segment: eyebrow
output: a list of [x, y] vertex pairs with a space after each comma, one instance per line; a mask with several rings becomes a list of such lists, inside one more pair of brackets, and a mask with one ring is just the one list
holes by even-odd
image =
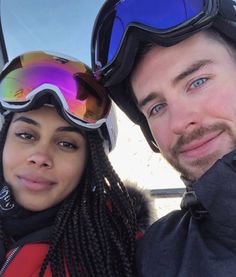
[[179, 82], [186, 78], [187, 77], [201, 69], [203, 67], [209, 64], [211, 64], [214, 62], [211, 60], [207, 59], [205, 60], [200, 60], [190, 65], [186, 70], [182, 72], [173, 79], [172, 84], [175, 85]]
[[[78, 133], [82, 135], [84, 135], [84, 131], [76, 127], [70, 126], [62, 126], [60, 127], [59, 127], [54, 131], [59, 132], [73, 132]], [[36, 121], [28, 117], [25, 116], [21, 116], [12, 121], [14, 122], [21, 121], [22, 121], [28, 124], [33, 125], [39, 127], [40, 127], [40, 124]]]
[[40, 125], [39, 123], [30, 118], [23, 116], [21, 116], [13, 120], [13, 124], [14, 123], [18, 121], [22, 121], [24, 122], [32, 125], [37, 126], [39, 127]]
[[[214, 62], [211, 60], [208, 59], [204, 60], [200, 60], [190, 65], [186, 70], [182, 72], [174, 78], [172, 82], [171, 82], [173, 86], [175, 85], [182, 80], [194, 73], [201, 69], [203, 67], [209, 64], [211, 64]], [[151, 93], [146, 96], [148, 97], [146, 97], [137, 103], [137, 105], [140, 110], [149, 102], [156, 98], [161, 97], [161, 93], [157, 92], [151, 92]]]
[[84, 136], [85, 135], [85, 131], [82, 130], [76, 127], [70, 126], [62, 126], [64, 127], [60, 127], [56, 129], [56, 132], [74, 132]]
[[137, 103], [138, 108], [141, 110], [146, 104], [154, 99], [155, 99], [159, 97], [159, 93], [151, 92], [153, 93], [151, 93], [146, 97], [142, 100]]

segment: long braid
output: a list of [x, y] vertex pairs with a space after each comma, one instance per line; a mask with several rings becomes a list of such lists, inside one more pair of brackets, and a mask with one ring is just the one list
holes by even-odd
[[[60, 262], [63, 261], [64, 253], [62, 246], [63, 236], [64, 238], [64, 233], [67, 228], [66, 225], [70, 224], [71, 218], [72, 209], [75, 201], [76, 201], [78, 196], [76, 192], [72, 196], [64, 201], [59, 210], [57, 214], [52, 233], [51, 237], [52, 237], [48, 253], [43, 262], [39, 276], [43, 276], [44, 273], [49, 263], [50, 263], [52, 272], [56, 277], [59, 272], [61, 276], [61, 270], [60, 266], [65, 263]], [[65, 275], [65, 271], [63, 266], [63, 272]]]
[[[88, 276], [105, 276], [101, 273], [106, 269], [102, 266], [103, 262], [103, 257], [99, 243], [99, 235], [96, 230], [96, 224], [94, 218], [99, 210], [99, 202], [98, 204], [99, 199], [93, 195], [92, 190], [95, 189], [94, 194], [97, 188], [92, 187], [94, 184], [91, 186], [92, 178], [91, 179], [93, 169], [89, 165], [88, 174], [88, 179], [90, 179], [90, 182], [86, 184], [85, 192], [84, 197], [84, 204], [81, 208], [80, 213], [80, 220], [81, 224], [79, 226], [79, 230], [85, 239], [85, 244], [81, 246], [83, 253], [87, 252], [84, 260], [86, 265], [85, 270], [88, 270]], [[92, 203], [92, 208], [91, 206]]]
[[[112, 276], [134, 276], [134, 271], [133, 267], [134, 263], [134, 235], [136, 228], [136, 221], [135, 216], [131, 202], [122, 183], [116, 174], [113, 174], [113, 170], [102, 148], [102, 141], [96, 132], [88, 134], [88, 139], [91, 149], [91, 162], [93, 165], [90, 173], [96, 181], [96, 188], [94, 192], [94, 202], [91, 207], [91, 217], [93, 216], [94, 225], [95, 227], [97, 222], [96, 236], [98, 236], [101, 232], [102, 236], [99, 236], [99, 240], [101, 251], [105, 251], [103, 259], [103, 266], [107, 271], [105, 276], [109, 276], [109, 270]], [[102, 204], [100, 208], [101, 210], [99, 217], [95, 218], [96, 213], [93, 210], [98, 208], [94, 204], [97, 198]], [[112, 206], [112, 212], [110, 212], [107, 206], [109, 200], [111, 200]], [[88, 239], [87, 243], [83, 247], [87, 248], [89, 244], [93, 245], [93, 241]], [[90, 181], [90, 191], [87, 197], [88, 198], [94, 188], [94, 183], [92, 187]], [[119, 266], [116, 265], [116, 261], [120, 262]], [[96, 264], [94, 262], [92, 266], [96, 268]], [[120, 238], [125, 238], [121, 243]], [[80, 228], [85, 229], [84, 224]], [[99, 277], [103, 275], [95, 275]]]

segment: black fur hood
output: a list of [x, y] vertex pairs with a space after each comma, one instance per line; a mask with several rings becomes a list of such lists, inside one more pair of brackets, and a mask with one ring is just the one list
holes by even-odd
[[133, 202], [135, 209], [138, 227], [138, 230], [144, 233], [147, 229], [156, 219], [155, 217], [154, 219], [154, 206], [153, 201], [150, 196], [148, 192], [148, 191], [139, 188], [136, 183], [134, 183], [128, 180], [123, 181], [123, 182], [130, 196], [130, 197]]

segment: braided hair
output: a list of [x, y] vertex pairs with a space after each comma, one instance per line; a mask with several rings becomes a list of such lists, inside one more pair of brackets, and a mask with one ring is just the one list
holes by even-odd
[[[91, 277], [131, 277], [136, 276], [134, 263], [136, 223], [136, 217], [131, 200], [123, 184], [113, 168], [103, 148], [103, 141], [97, 131], [87, 131], [88, 159], [84, 175], [74, 192], [62, 202], [56, 216], [51, 236], [48, 252], [42, 264], [39, 276], [43, 277], [48, 265], [52, 272], [52, 276], [65, 276], [68, 271], [70, 276]], [[8, 128], [11, 121], [12, 115], [6, 117], [4, 126], [0, 134], [0, 156], [2, 165], [2, 153]], [[5, 241], [7, 236], [4, 234], [2, 224], [0, 224], [0, 239]], [[5, 179], [1, 171], [0, 179]]]

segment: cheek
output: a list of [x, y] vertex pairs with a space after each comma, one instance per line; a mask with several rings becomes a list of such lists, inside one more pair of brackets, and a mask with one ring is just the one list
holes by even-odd
[[78, 166], [77, 164], [76, 169], [73, 165], [73, 168], [65, 168], [64, 172], [63, 177], [66, 182], [68, 181], [68, 183], [77, 185], [79, 183], [84, 170], [84, 166], [79, 164]]
[[223, 92], [221, 97], [214, 97], [210, 99], [212, 100], [207, 101], [209, 105], [205, 105], [205, 112], [208, 113], [209, 116], [216, 118], [226, 119], [230, 120], [234, 118], [235, 117], [236, 107], [236, 92], [232, 94], [233, 93], [225, 92], [224, 94]]
[[86, 166], [87, 162], [85, 153], [82, 155], [81, 155], [75, 159], [70, 159], [66, 162], [65, 160], [58, 168], [58, 170], [65, 182], [67, 182], [70, 186], [70, 183], [73, 187], [77, 185], [80, 181]]
[[164, 150], [162, 151], [166, 151], [166, 150], [171, 143], [171, 138], [169, 130], [168, 132], [168, 127], [167, 123], [164, 123], [164, 122], [160, 124], [160, 123], [158, 124], [154, 122], [149, 122], [149, 127], [153, 136], [154, 139], [158, 145], [160, 149]]
[[4, 176], [12, 170], [17, 164], [20, 157], [19, 152], [16, 156], [16, 153], [13, 148], [14, 147], [8, 147], [8, 143], [6, 141], [3, 151], [2, 161], [3, 165], [3, 170]]
[[219, 87], [215, 87], [214, 92], [208, 101], [207, 108], [216, 114], [222, 114], [222, 116], [227, 115], [232, 112], [233, 113], [235, 113], [236, 107], [236, 79], [233, 74], [226, 78], [225, 82], [221, 82], [218, 86]]

